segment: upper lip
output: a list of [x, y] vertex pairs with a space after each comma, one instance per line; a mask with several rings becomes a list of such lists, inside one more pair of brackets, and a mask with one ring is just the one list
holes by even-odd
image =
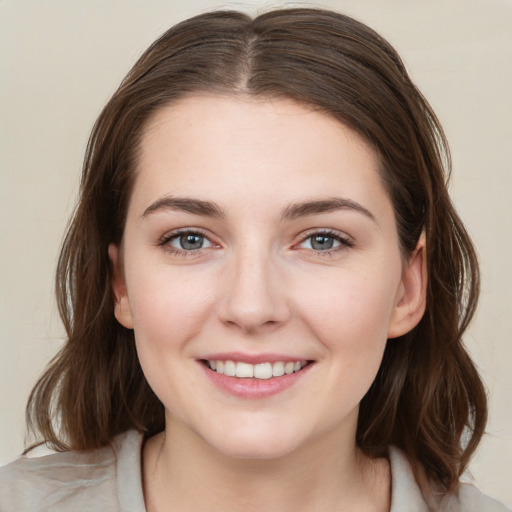
[[236, 362], [243, 362], [251, 364], [257, 364], [271, 362], [289, 362], [306, 361], [309, 359], [298, 356], [293, 356], [275, 353], [269, 353], [251, 354], [239, 352], [222, 352], [220, 353], [215, 353], [206, 355], [200, 359], [204, 360], [217, 361], [217, 360], [224, 361], [230, 360]]

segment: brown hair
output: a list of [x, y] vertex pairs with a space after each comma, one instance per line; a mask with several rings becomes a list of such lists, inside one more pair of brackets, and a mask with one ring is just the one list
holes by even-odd
[[409, 78], [399, 56], [385, 40], [368, 27], [347, 16], [319, 9], [288, 9], [269, 12], [253, 19], [242, 13], [227, 11], [201, 15], [183, 22], [168, 30], [143, 54], [103, 110], [92, 131], [85, 159], [78, 206], [69, 226], [58, 264], [56, 287], [60, 313], [67, 332], [67, 341], [33, 389], [27, 408], [28, 427], [57, 450], [95, 448], [106, 444], [116, 435], [133, 427], [149, 436], [164, 429], [164, 407], [149, 388], [138, 361], [132, 331], [121, 326], [114, 318], [108, 245], [122, 240], [126, 211], [133, 182], [140, 137], [152, 113], [183, 96], [200, 93], [241, 94], [265, 98], [285, 97], [321, 110], [358, 132], [370, 143], [380, 157], [382, 175], [394, 205], [400, 241], [405, 257], [413, 251], [423, 230], [426, 236], [428, 274], [427, 309], [420, 323], [410, 333], [388, 342], [379, 374], [361, 403], [357, 435], [357, 444], [368, 456], [384, 456], [390, 443], [406, 452], [417, 475], [423, 474], [445, 491], [453, 489], [483, 434], [486, 418], [486, 397], [481, 380], [460, 339], [476, 308], [479, 279], [474, 248], [446, 192], [450, 161], [446, 140], [435, 114]]

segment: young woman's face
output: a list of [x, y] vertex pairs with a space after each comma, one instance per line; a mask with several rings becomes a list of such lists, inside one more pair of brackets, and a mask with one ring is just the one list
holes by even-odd
[[[159, 111], [144, 132], [134, 189], [128, 212], [122, 248], [123, 271], [118, 268], [113, 288], [117, 297], [116, 316], [123, 325], [134, 330], [138, 354], [148, 382], [165, 407], [168, 424], [227, 455], [252, 458], [278, 457], [330, 435], [337, 442], [354, 442], [359, 403], [377, 374], [388, 337], [400, 336], [415, 324], [410, 302], [421, 285], [421, 263], [402, 264], [392, 205], [378, 174], [378, 160], [373, 150], [356, 134], [328, 116], [287, 100], [256, 100], [209, 96], [189, 97]], [[118, 266], [118, 248], [109, 247], [114, 266]]]

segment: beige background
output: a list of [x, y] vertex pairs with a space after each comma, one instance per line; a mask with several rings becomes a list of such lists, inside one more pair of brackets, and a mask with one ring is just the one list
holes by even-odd
[[[158, 35], [181, 18], [218, 7], [238, 7], [251, 12], [277, 5], [303, 5], [303, 3], [241, 2], [219, 3], [209, 0], [95, 0], [0, 0], [0, 386], [0, 464], [10, 461], [22, 450], [24, 435], [24, 404], [34, 380], [60, 345], [63, 333], [53, 306], [52, 279], [62, 233], [75, 199], [81, 162], [89, 132], [98, 113], [136, 58]], [[512, 0], [324, 0], [320, 5], [348, 13], [373, 26], [394, 44], [406, 62], [412, 76], [437, 111], [451, 143], [454, 163], [453, 198], [480, 252], [483, 276], [483, 291], [477, 318], [466, 339], [476, 360], [492, 396], [489, 431], [472, 465], [472, 474], [481, 488], [512, 506], [512, 488], [509, 468], [512, 454], [512, 402], [509, 396], [512, 385], [512, 227]]]

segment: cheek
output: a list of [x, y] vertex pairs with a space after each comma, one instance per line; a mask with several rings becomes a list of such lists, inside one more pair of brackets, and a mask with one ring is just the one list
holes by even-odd
[[137, 280], [129, 284], [130, 302], [133, 318], [135, 336], [138, 344], [148, 344], [163, 349], [171, 347], [179, 347], [195, 336], [201, 328], [210, 308], [212, 300], [207, 276], [199, 275], [197, 271], [193, 277], [189, 277], [189, 273], [174, 268], [153, 268], [151, 272], [140, 272], [137, 276]]
[[378, 280], [375, 274], [358, 274], [353, 269], [348, 273], [338, 272], [339, 279], [330, 279], [330, 290], [319, 293], [305, 295], [300, 307], [303, 321], [312, 336], [322, 344], [325, 356], [330, 361], [320, 378], [330, 383], [327, 393], [323, 396], [317, 396], [316, 400], [319, 410], [329, 410], [329, 421], [336, 422], [350, 410], [356, 408], [370, 387], [378, 372], [387, 342], [387, 334], [398, 279], [384, 279]]
[[[354, 265], [349, 268], [333, 269], [330, 278], [309, 279], [301, 284], [302, 292], [295, 295], [302, 298], [301, 309], [304, 322], [314, 337], [323, 345], [325, 353], [331, 360], [331, 377], [337, 384], [337, 390], [342, 389], [359, 401], [372, 383], [380, 366], [387, 341], [387, 335], [401, 276], [401, 265], [399, 254], [396, 259], [388, 259], [386, 264], [375, 260], [374, 265]], [[323, 284], [314, 294], [314, 281]]]
[[352, 270], [334, 272], [330, 280], [322, 280], [323, 287], [312, 293], [314, 283], [308, 283], [307, 279], [301, 285], [302, 293], [297, 293], [297, 297], [302, 297], [300, 308], [307, 322], [325, 343], [337, 345], [355, 345], [361, 348], [376, 341], [380, 342], [386, 340], [388, 327], [393, 309], [398, 281], [386, 278], [382, 279], [372, 273], [359, 272]]
[[[138, 356], [143, 371], [150, 386], [168, 410], [179, 415], [180, 411], [185, 410], [190, 400], [189, 389], [195, 388], [194, 375], [190, 365], [195, 365], [195, 360], [191, 355], [194, 348], [194, 343], [207, 321], [212, 302], [205, 276], [196, 275], [195, 278], [187, 278], [187, 272], [164, 267], [152, 267], [152, 272], [140, 272], [130, 284], [130, 304], [132, 311], [135, 338]], [[183, 387], [182, 382], [189, 382], [188, 386]]]

